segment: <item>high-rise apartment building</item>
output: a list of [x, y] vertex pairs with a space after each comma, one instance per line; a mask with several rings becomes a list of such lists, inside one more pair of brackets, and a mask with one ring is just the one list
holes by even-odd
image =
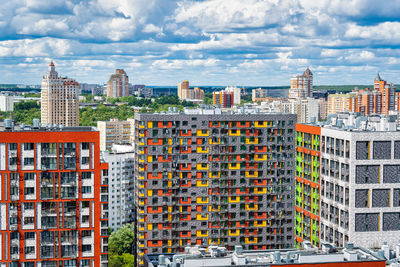
[[198, 87], [193, 88], [195, 89], [190, 89], [188, 80], [185, 80], [185, 81], [178, 83], [177, 93], [180, 100], [202, 100], [204, 97], [204, 90], [203, 90]]
[[71, 127], [59, 128], [39, 127], [39, 121], [35, 121], [33, 126], [21, 128], [17, 126], [13, 128], [12, 122], [7, 119], [0, 129], [0, 222], [0, 266], [32, 266], [36, 267], [55, 266], [107, 266], [108, 256], [108, 228], [107, 163], [100, 163], [99, 138], [99, 133], [90, 127]]
[[213, 92], [213, 105], [214, 107], [229, 108], [233, 107], [234, 103], [234, 94], [233, 92], [229, 92], [222, 91], [218, 92]]
[[125, 121], [120, 121], [116, 118], [109, 121], [97, 121], [97, 127], [100, 132], [100, 147], [101, 151], [110, 150], [113, 144], [130, 144], [133, 142], [134, 134], [134, 119], [129, 118]]
[[171, 252], [182, 252], [186, 245], [224, 245], [231, 250], [237, 245], [242, 245], [246, 249], [291, 248], [294, 244], [294, 205], [292, 195], [294, 195], [294, 129], [296, 122], [296, 114], [225, 114], [217, 110], [190, 110], [186, 113], [144, 114], [135, 114], [136, 133], [135, 186], [135, 203], [137, 214], [137, 257], [139, 266], [143, 266], [143, 255], [148, 253]]
[[290, 81], [289, 98], [303, 98], [312, 97], [313, 95], [313, 74], [309, 68], [307, 68], [302, 75], [298, 75], [294, 77], [292, 77]]
[[349, 94], [330, 94], [328, 95], [327, 106], [327, 114], [332, 114], [344, 112], [353, 111], [355, 110], [355, 106], [357, 102], [357, 99], [356, 94], [352, 93], [347, 93]]
[[390, 113], [388, 112], [391, 111], [395, 110], [395, 104], [396, 96], [395, 98], [396, 90], [392, 83], [388, 83], [384, 80], [381, 78], [379, 74], [378, 73], [376, 77], [374, 80], [374, 90], [379, 91], [381, 94], [381, 103], [377, 103], [381, 105], [381, 113], [386, 116]]
[[55, 65], [52, 61], [49, 66], [49, 71], [43, 76], [41, 92], [41, 124], [55, 124], [67, 126], [79, 126], [79, 85], [74, 79], [59, 76], [55, 69]]
[[357, 117], [352, 114], [329, 115], [325, 125], [308, 125], [298, 124], [296, 138], [296, 246], [303, 240], [311, 240], [316, 246], [321, 241], [326, 241], [342, 247], [347, 241], [369, 248], [379, 246], [386, 242], [391, 246], [398, 244], [400, 212], [400, 141], [400, 132], [396, 127], [395, 117], [389, 116], [388, 118], [379, 116]]
[[114, 231], [118, 230], [121, 227], [128, 223], [132, 223], [134, 220], [134, 212], [135, 212], [133, 199], [134, 193], [134, 158], [135, 158], [133, 146], [124, 145], [120, 146], [113, 146], [113, 150], [109, 152], [108, 151], [101, 153], [104, 160], [109, 166], [108, 177], [109, 175], [109, 207], [108, 217], [109, 221], [109, 227]]
[[129, 94], [129, 79], [126, 73], [123, 69], [116, 69], [116, 73], [111, 75], [109, 80], [107, 83], [107, 97], [114, 97], [112, 98], [128, 96]]
[[7, 112], [14, 111], [14, 96], [8, 95], [0, 95], [0, 111]]

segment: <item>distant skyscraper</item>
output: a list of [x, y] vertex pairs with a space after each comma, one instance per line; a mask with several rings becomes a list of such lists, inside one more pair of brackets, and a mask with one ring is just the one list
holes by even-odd
[[313, 74], [309, 68], [307, 68], [302, 75], [298, 75], [296, 76], [291, 78], [290, 83], [289, 98], [303, 98], [312, 97], [313, 91]]
[[128, 96], [129, 94], [129, 81], [128, 77], [126, 73], [123, 69], [116, 69], [116, 73], [111, 75], [109, 80], [107, 84], [107, 97], [119, 97]]
[[378, 91], [380, 92], [382, 96], [381, 109], [381, 113], [387, 116], [389, 113], [389, 111], [391, 111], [395, 110], [395, 96], [396, 90], [393, 84], [392, 83], [388, 83], [384, 80], [381, 78], [379, 74], [378, 73], [374, 81], [374, 90]]
[[189, 86], [189, 81], [185, 80], [185, 81], [178, 83], [178, 87], [177, 91], [179, 99], [186, 100], [202, 100], [204, 97], [204, 90], [201, 89], [197, 87], [193, 88], [195, 89], [190, 89]]
[[59, 76], [55, 69], [55, 65], [52, 61], [49, 66], [49, 71], [43, 76], [41, 92], [41, 120], [42, 124], [57, 124], [67, 126], [79, 126], [79, 101], [78, 97], [79, 85], [74, 79]]
[[190, 81], [186, 80], [185, 81], [178, 83], [178, 88], [177, 90], [178, 96], [180, 99], [184, 99], [188, 98], [189, 82]]

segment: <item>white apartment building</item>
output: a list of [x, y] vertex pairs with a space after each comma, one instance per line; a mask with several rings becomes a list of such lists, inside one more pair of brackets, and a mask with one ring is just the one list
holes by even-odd
[[133, 205], [134, 189], [134, 147], [126, 145], [117, 145], [119, 146], [114, 146], [111, 152], [106, 151], [102, 152], [103, 160], [109, 164], [108, 178], [109, 180], [109, 226], [115, 231], [127, 223], [133, 222], [134, 218], [134, 209]]
[[49, 71], [43, 76], [41, 92], [41, 123], [45, 125], [48, 124], [55, 124], [67, 126], [79, 126], [79, 84], [73, 79], [59, 76], [55, 69], [55, 65], [52, 61], [49, 66]]
[[97, 127], [100, 132], [100, 147], [101, 151], [110, 150], [113, 144], [128, 144], [132, 143], [134, 136], [134, 119], [132, 118], [127, 119], [127, 121], [120, 121], [116, 118], [109, 121], [97, 121]]
[[0, 95], [0, 111], [5, 112], [9, 112], [14, 110], [14, 98], [13, 96], [5, 95]]
[[392, 247], [399, 243], [400, 235], [400, 132], [396, 127], [395, 117], [384, 118], [379, 116], [365, 117], [357, 117], [347, 114], [328, 115], [326, 124], [321, 126], [321, 168], [320, 227], [321, 241], [326, 241], [342, 247], [348, 242], [352, 242], [359, 246], [363, 246], [368, 248], [380, 246], [386, 241]]

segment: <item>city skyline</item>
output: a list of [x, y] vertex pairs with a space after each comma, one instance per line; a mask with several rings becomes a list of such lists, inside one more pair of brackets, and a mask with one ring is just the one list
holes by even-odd
[[118, 67], [124, 69], [130, 77], [133, 84], [172, 85], [185, 79], [196, 85], [234, 85], [271, 86], [288, 85], [291, 77], [310, 67], [315, 76], [314, 85], [369, 84], [378, 71], [386, 81], [400, 83], [397, 70], [400, 64], [398, 57], [400, 40], [399, 1], [391, 1], [384, 4], [372, 0], [343, 1], [256, 1], [225, 1], [221, 0], [203, 1], [111, 1], [30, 1], [10, 1], [0, 7], [0, 65], [3, 71], [0, 75], [0, 83], [14, 83], [39, 84], [41, 76], [52, 59], [66, 76], [74, 77], [78, 82], [98, 83], [105, 82]]

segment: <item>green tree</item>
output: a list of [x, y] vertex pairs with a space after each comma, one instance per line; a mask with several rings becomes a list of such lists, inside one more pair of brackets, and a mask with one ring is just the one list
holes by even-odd
[[112, 267], [133, 267], [134, 265], [134, 256], [130, 254], [126, 253], [125, 253], [121, 255], [113, 255], [109, 257], [109, 266]]
[[125, 253], [132, 253], [135, 234], [135, 228], [134, 224], [128, 224], [118, 229], [118, 231], [111, 233], [109, 240], [109, 251], [111, 255], [117, 255], [121, 256]]

